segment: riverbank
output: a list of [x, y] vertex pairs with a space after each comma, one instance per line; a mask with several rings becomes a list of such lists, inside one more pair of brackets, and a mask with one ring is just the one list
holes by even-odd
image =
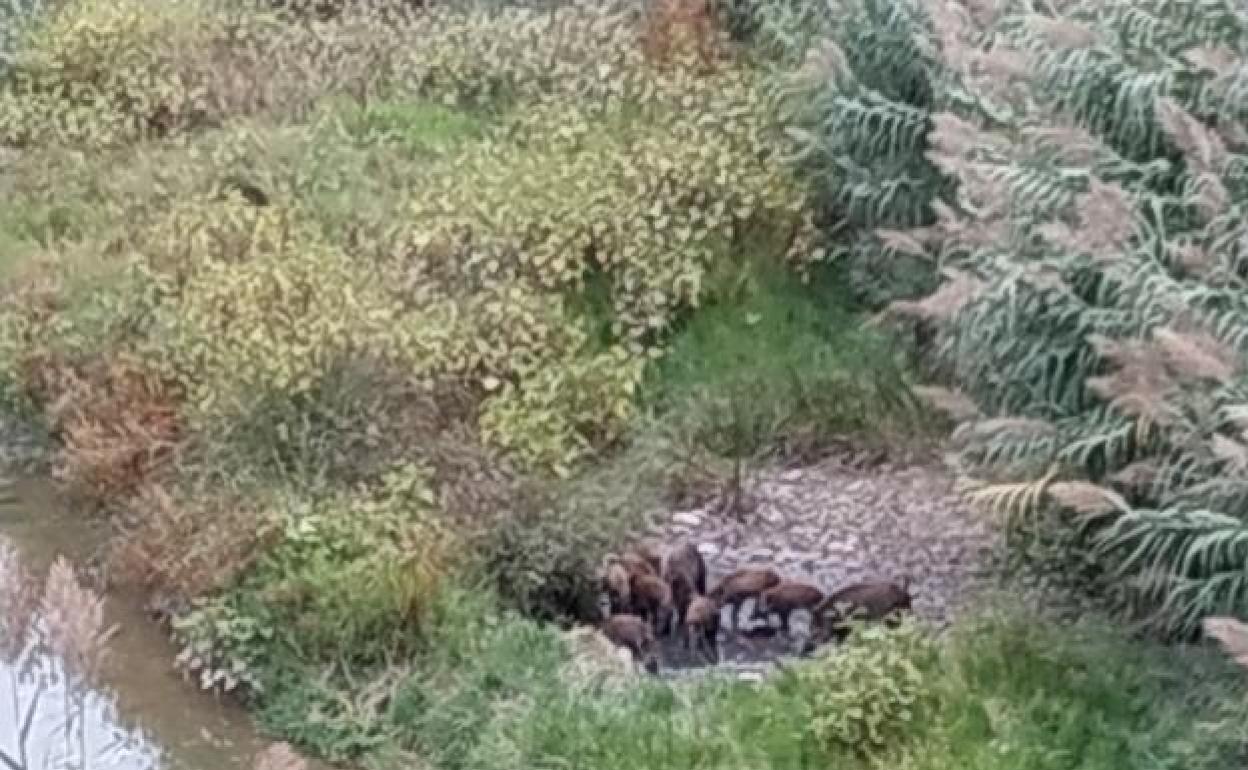
[[[114, 731], [138, 743], [129, 753], [106, 754], [101, 761], [115, 770], [152, 767], [161, 770], [212, 770], [216, 768], [253, 768], [256, 759], [272, 742], [256, 731], [247, 712], [239, 705], [200, 688], [176, 669], [176, 649], [164, 627], [147, 612], [145, 595], [113, 586], [89, 569], [79, 575], [84, 584], [104, 596], [104, 624], [116, 629], [110, 640], [101, 675], [99, 696], [114, 707], [98, 713], [91, 730], [99, 737]], [[60, 556], [79, 566], [98, 564], [111, 534], [107, 521], [86, 513], [64, 498], [50, 479], [24, 475], [38, 459], [29, 445], [8, 444], [9, 459], [23, 458], [25, 462], [6, 464], [6, 477], [11, 480], [4, 503], [0, 504], [0, 537], [16, 546], [24, 565], [41, 583], [49, 567]], [[64, 706], [54, 698], [41, 703], [40, 724], [57, 724], [57, 711]], [[313, 769], [328, 767], [314, 762], [308, 766]], [[23, 697], [33, 693], [23, 689]]]

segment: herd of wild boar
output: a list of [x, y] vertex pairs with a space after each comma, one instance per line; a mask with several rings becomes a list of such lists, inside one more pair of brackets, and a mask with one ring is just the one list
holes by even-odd
[[737, 632], [741, 607], [751, 599], [754, 607], [749, 620], [765, 620], [769, 627], [775, 615], [785, 636], [790, 635], [790, 616], [798, 610], [810, 613], [810, 635], [805, 649], [833, 640], [841, 641], [848, 632], [846, 619], [891, 620], [911, 607], [908, 579], [899, 585], [891, 582], [870, 582], [854, 584], [829, 593], [809, 583], [785, 578], [771, 567], [747, 567], [727, 575], [708, 591], [706, 565], [696, 546], [684, 540], [662, 551], [654, 542], [642, 542], [617, 555], [608, 556], [600, 574], [601, 586], [610, 607], [600, 629], [614, 644], [627, 648], [652, 674], [658, 668], [657, 641], [659, 635], [679, 636], [689, 651], [718, 663], [718, 644], [722, 610], [728, 607], [731, 632]]

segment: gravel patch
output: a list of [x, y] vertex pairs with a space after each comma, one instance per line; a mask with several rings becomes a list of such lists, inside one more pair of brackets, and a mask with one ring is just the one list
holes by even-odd
[[[717, 512], [714, 506], [663, 513], [648, 534], [669, 543], [688, 537], [705, 558], [711, 584], [739, 567], [768, 564], [786, 577], [811, 583], [828, 592], [859, 581], [909, 579], [916, 617], [939, 628], [947, 626], [962, 611], [974, 606], [979, 591], [993, 587], [1004, 549], [999, 534], [955, 492], [953, 475], [935, 464], [882, 463], [866, 469], [838, 459], [830, 459], [809, 468], [767, 470], [751, 480], [748, 490], [749, 509], [736, 518]], [[779, 638], [751, 641], [748, 634], [735, 638], [721, 637], [722, 661], [734, 667], [756, 670], [760, 662], [795, 651], [794, 644]], [[794, 617], [794, 629], [801, 638], [806, 618]], [[749, 615], [748, 603], [741, 618]], [[673, 659], [673, 668], [684, 667]]]

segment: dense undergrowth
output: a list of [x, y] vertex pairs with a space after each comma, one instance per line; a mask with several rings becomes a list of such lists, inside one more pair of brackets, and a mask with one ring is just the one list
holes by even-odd
[[[1126, 756], [1153, 767], [1219, 767], [1240, 737], [1220, 687], [1236, 684], [1225, 671], [1169, 688], [1178, 662], [1101, 630], [1027, 629], [1036, 619], [995, 619], [938, 645], [914, 636], [867, 638], [842, 658], [803, 665], [759, 687], [715, 681], [692, 687], [598, 679], [551, 621], [593, 616], [593, 566], [657, 506], [731, 496], [739, 464], [818, 452], [833, 436], [886, 444], [926, 440], [932, 421], [912, 396], [911, 346], [859, 325], [856, 310], [934, 288], [940, 267], [962, 270], [931, 299], [894, 306], [940, 324], [938, 372], [976, 390], [984, 409], [1047, 419], [992, 424], [1055, 435], [1128, 402], [1094, 408], [1079, 379], [1014, 354], [1078, 335], [1160, 317], [1145, 304], [1100, 317], [1092, 304], [1145, 303], [1146, 294], [1108, 287], [1086, 254], [1075, 261], [1083, 321], [1047, 305], [970, 303], [959, 291], [1017, 298], [1021, 284], [991, 284], [984, 256], [961, 241], [932, 259], [919, 235], [967, 236], [952, 191], [975, 189], [939, 152], [942, 109], [971, 110], [976, 92], [948, 71], [944, 23], [906, 2], [849, 4], [841, 16], [819, 16], [808, 3], [719, 2], [718, 58], [637, 2], [276, 4], [64, 0], [6, 39], [0, 66], [0, 251], [0, 396], [9, 417], [33, 421], [56, 439], [55, 473], [87, 503], [108, 510], [118, 527], [111, 562], [115, 575], [186, 602], [174, 625], [182, 665], [204, 684], [244, 696], [268, 729], [322, 756], [389, 767], [824, 767], [834, 763], [922, 768], [1107, 768]], [[994, 229], [992, 281], [1054, 278], [1026, 269]], [[1180, 183], [1139, 158], [1113, 166], [1115, 184], [1163, 185]], [[979, 107], [992, 120], [1025, 132], [1036, 115]], [[1086, 441], [1080, 461], [1104, 475], [1117, 460]], [[1031, 184], [1017, 210], [1037, 214], [1054, 193]], [[1156, 420], [1146, 435], [1155, 454], [1180, 446]], [[1027, 458], [996, 443], [975, 459]], [[1088, 506], [1087, 486], [1048, 485]], [[1091, 373], [1098, 359], [1073, 351], [1068, 359]], [[1153, 211], [1179, 217], [1178, 196]]]

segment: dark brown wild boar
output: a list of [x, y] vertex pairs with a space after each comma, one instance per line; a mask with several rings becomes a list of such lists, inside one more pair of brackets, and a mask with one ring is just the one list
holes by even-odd
[[891, 582], [864, 582], [845, 587], [829, 595], [814, 608], [814, 615], [825, 635], [842, 639], [849, 633], [843, 622], [850, 619], [858, 619], [872, 621], [885, 620], [891, 623], [898, 622], [900, 613], [912, 610], [912, 597], [908, 590], [910, 582], [908, 577], [899, 584]]
[[686, 644], [690, 652], [705, 653], [709, 662], [718, 663], [718, 636], [720, 616], [720, 607], [715, 601], [704, 595], [697, 594], [690, 600], [683, 622]]
[[601, 588], [608, 598], [612, 613], [625, 612], [631, 605], [630, 576], [625, 566], [620, 561], [612, 561], [606, 565], [601, 575]]
[[646, 562], [655, 574], [661, 574], [662, 570], [662, 544], [658, 541], [652, 538], [646, 538], [635, 545], [632, 551]]
[[618, 558], [620, 562], [627, 569], [631, 576], [646, 574], [658, 576], [659, 572], [651, 563], [648, 559], [632, 551], [627, 551]]
[[779, 574], [770, 568], [744, 568], [725, 577], [708, 595], [717, 603], [731, 608], [731, 627], [735, 630], [737, 626], [737, 618], [740, 607], [748, 599], [756, 599], [764, 591], [782, 582]]
[[633, 612], [653, 623], [656, 629], [664, 629], [669, 626], [673, 612], [672, 596], [670, 588], [663, 580], [652, 574], [633, 575], [630, 587], [633, 599]]
[[672, 548], [665, 556], [662, 566], [662, 576], [671, 589], [674, 609], [676, 613], [676, 629], [683, 627], [686, 611], [694, 595], [706, 595], [706, 568], [704, 560], [695, 546], [686, 541]]
[[614, 614], [601, 624], [600, 630], [612, 643], [629, 649], [637, 662], [641, 663], [648, 672], [656, 673], [658, 666], [655, 637], [649, 624], [640, 617], [630, 614]]
[[814, 609], [824, 598], [823, 591], [812, 585], [797, 581], [784, 580], [763, 592], [756, 603], [754, 616], [765, 618], [770, 625], [770, 617], [772, 613], [779, 615], [782, 632], [787, 635], [790, 633], [789, 620], [792, 613], [798, 610], [806, 610], [812, 612], [812, 628], [814, 624]]

